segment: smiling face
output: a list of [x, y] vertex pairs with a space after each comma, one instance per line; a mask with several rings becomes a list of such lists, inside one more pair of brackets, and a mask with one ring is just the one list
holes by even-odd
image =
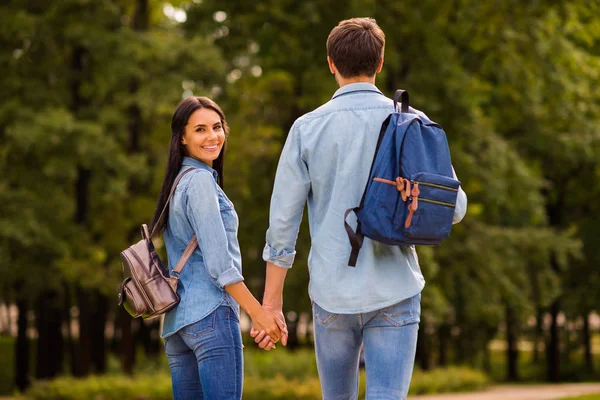
[[225, 134], [222, 122], [218, 113], [211, 109], [207, 108], [201, 108], [192, 113], [188, 120], [182, 139], [186, 155], [203, 162], [212, 168], [213, 162], [220, 154], [225, 142]]

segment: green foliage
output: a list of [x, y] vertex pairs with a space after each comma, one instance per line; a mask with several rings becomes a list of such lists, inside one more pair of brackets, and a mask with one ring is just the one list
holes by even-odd
[[[171, 398], [171, 381], [168, 374], [155, 374], [153, 375], [138, 375], [132, 378], [120, 376], [93, 376], [85, 379], [61, 378], [44, 382], [36, 382], [25, 394], [25, 399], [40, 400], [64, 400], [90, 398], [101, 400], [117, 399], [122, 400], [134, 399], [141, 400], [159, 400]], [[313, 375], [302, 377], [286, 377], [282, 374], [277, 374], [268, 377], [264, 376], [250, 375], [245, 379], [243, 399], [269, 400], [300, 399], [321, 399], [321, 390], [318, 378]], [[487, 385], [488, 379], [482, 373], [465, 368], [451, 368], [425, 372], [415, 371], [411, 387], [410, 394], [440, 393], [462, 391], [470, 391], [483, 388]], [[359, 398], [365, 398], [365, 374], [361, 373]]]

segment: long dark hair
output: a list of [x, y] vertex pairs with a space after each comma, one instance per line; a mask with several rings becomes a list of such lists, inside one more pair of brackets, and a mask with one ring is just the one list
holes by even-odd
[[[173, 115], [171, 123], [172, 134], [170, 142], [167, 166], [165, 176], [152, 222], [152, 230], [156, 233], [162, 232], [165, 228], [169, 210], [167, 208], [162, 219], [158, 221], [163, 208], [165, 206], [173, 184], [182, 166], [183, 158], [186, 156], [182, 142], [182, 137], [185, 132], [185, 128], [191, 115], [198, 109], [206, 108], [214, 111], [219, 115], [226, 139], [229, 133], [229, 128], [226, 122], [225, 116], [221, 108], [212, 100], [206, 97], [195, 97], [191, 96], [181, 101], [178, 105]], [[218, 176], [217, 183], [223, 188], [223, 174], [224, 158], [226, 147], [226, 140], [219, 155], [213, 162], [212, 168], [217, 172]]]

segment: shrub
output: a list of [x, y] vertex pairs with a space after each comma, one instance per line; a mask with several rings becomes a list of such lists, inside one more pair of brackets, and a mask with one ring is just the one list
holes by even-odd
[[[115, 375], [89, 377], [85, 379], [59, 378], [52, 381], [37, 381], [26, 394], [26, 398], [37, 400], [69, 400], [82, 399], [105, 400], [154, 400], [171, 399], [171, 380], [166, 372], [149, 375], [140, 375], [133, 378]], [[260, 373], [250, 374], [245, 378], [243, 398], [247, 400], [285, 400], [290, 399], [309, 400], [321, 398], [321, 392], [318, 378], [308, 371], [301, 371], [308, 363], [308, 358], [300, 358], [297, 366], [290, 366], [296, 358], [292, 353], [281, 357], [277, 361], [287, 361], [279, 367], [273, 359], [270, 364], [260, 357], [252, 359], [255, 368], [272, 368], [284, 371], [268, 378], [262, 377]], [[414, 371], [410, 394], [416, 394], [466, 391], [478, 389], [486, 385], [488, 380], [482, 373], [465, 368], [452, 367], [447, 369], [440, 369], [429, 372]], [[363, 371], [360, 378], [361, 386], [359, 397], [364, 398], [365, 392], [365, 375]], [[299, 373], [295, 377], [291, 373]]]
[[288, 379], [304, 380], [309, 377], [318, 377], [317, 371], [315, 354], [313, 350], [303, 351], [278, 351], [266, 352], [261, 350], [245, 351], [244, 352], [244, 369], [247, 377], [273, 378], [280, 375]]
[[71, 400], [82, 399], [105, 400], [156, 400], [171, 399], [171, 381], [168, 374], [138, 376], [134, 378], [122, 376], [93, 376], [82, 379], [77, 379], [69, 377], [58, 378], [50, 381], [37, 381], [25, 394], [25, 398], [40, 400]]
[[451, 392], [463, 392], [472, 391], [483, 388], [489, 384], [489, 379], [485, 374], [479, 371], [464, 367], [449, 367], [436, 369], [427, 372], [416, 370], [411, 381], [410, 394], [414, 395], [421, 394], [427, 394]]

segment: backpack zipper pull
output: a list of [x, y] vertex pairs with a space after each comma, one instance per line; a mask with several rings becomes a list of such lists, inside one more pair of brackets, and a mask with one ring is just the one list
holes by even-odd
[[403, 178], [399, 177], [397, 177], [396, 180], [396, 185], [398, 192], [402, 193], [404, 189], [404, 183]]
[[414, 213], [418, 208], [418, 197], [420, 193], [420, 191], [418, 187], [418, 183], [414, 183], [414, 185], [411, 192], [411, 196], [410, 198], [411, 202], [408, 207], [409, 211], [409, 213], [406, 219], [405, 226], [405, 228], [409, 228], [411, 224], [413, 215]]
[[405, 178], [402, 178], [404, 182], [404, 190], [402, 193], [402, 197], [403, 201], [407, 201], [408, 198], [409, 200], [411, 193], [411, 181]]

